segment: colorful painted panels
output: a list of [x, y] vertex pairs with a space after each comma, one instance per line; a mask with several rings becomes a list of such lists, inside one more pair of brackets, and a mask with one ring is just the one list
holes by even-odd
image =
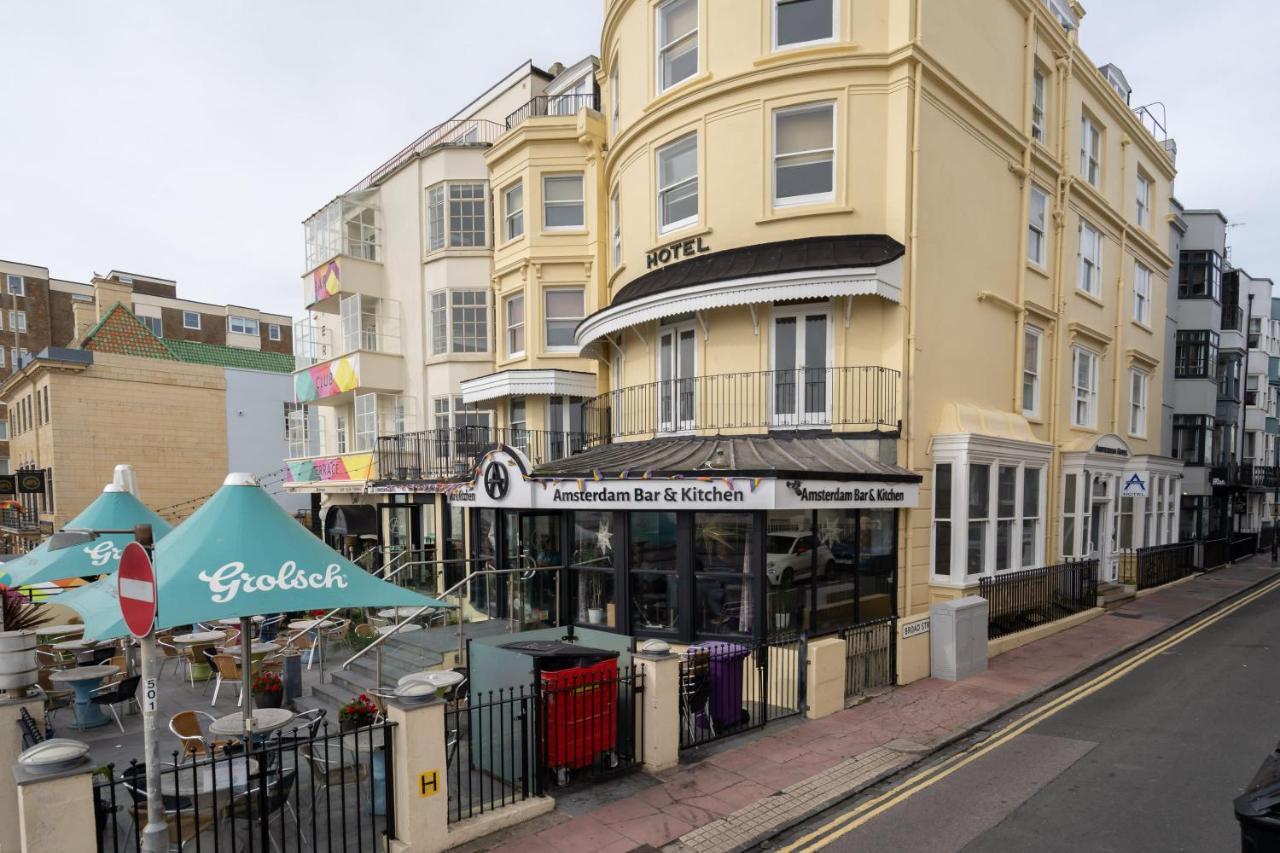
[[354, 389], [359, 385], [359, 355], [352, 355], [318, 364], [294, 374], [295, 402], [308, 402], [335, 396]]
[[334, 259], [312, 271], [314, 295], [314, 302], [319, 302], [338, 293], [341, 289], [341, 276], [340, 263], [338, 259]]
[[342, 456], [297, 460], [288, 461], [288, 482], [362, 481], [372, 479], [374, 474], [374, 455], [369, 452]]

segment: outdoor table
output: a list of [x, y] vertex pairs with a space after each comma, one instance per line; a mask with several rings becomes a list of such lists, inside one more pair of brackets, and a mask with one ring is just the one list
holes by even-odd
[[312, 647], [306, 653], [306, 662], [309, 670], [313, 662], [319, 639], [318, 632], [332, 627], [339, 623], [332, 620], [322, 619], [312, 619], [308, 620], [300, 620], [289, 623], [288, 627], [291, 631], [300, 632], [306, 631], [313, 639]]
[[424, 611], [420, 615], [423, 617], [429, 616], [432, 612], [431, 608], [424, 610], [420, 607], [406, 607], [387, 608], [377, 611], [377, 616], [384, 619], [398, 620], [410, 618], [421, 610]]
[[218, 759], [211, 765], [192, 770], [188, 767], [179, 768], [175, 773], [165, 769], [161, 776], [161, 791], [163, 795], [191, 799], [195, 808], [204, 810], [216, 803], [223, 808], [231, 803], [229, 795], [239, 794], [248, 789], [258, 772], [258, 760], [237, 755], [226, 760]]
[[[295, 715], [292, 711], [280, 708], [261, 708], [252, 710], [252, 718], [254, 722], [253, 734], [256, 738], [286, 727]], [[244, 735], [244, 720], [241, 712], [236, 712], [219, 718], [209, 724], [208, 730], [211, 734], [227, 737]]]
[[58, 642], [51, 645], [51, 648], [58, 651], [72, 651], [76, 652], [85, 651], [97, 647], [99, 641], [82, 639], [72, 639]]
[[[399, 630], [395, 632], [397, 636], [406, 633], [423, 630], [423, 626], [415, 623], [412, 623], [401, 626]], [[390, 634], [396, 627], [394, 624], [377, 626], [377, 632], [381, 635]]]
[[110, 665], [78, 667], [51, 673], [49, 678], [52, 683], [68, 683], [76, 693], [74, 701], [76, 721], [71, 724], [72, 728], [83, 730], [107, 724], [110, 720], [91, 700], [92, 691], [101, 686], [103, 680], [118, 673], [120, 668]]
[[179, 645], [190, 646], [192, 654], [191, 667], [191, 676], [194, 681], [205, 681], [212, 677], [212, 671], [209, 663], [203, 652], [205, 648], [211, 647], [216, 643], [225, 639], [226, 635], [225, 631], [203, 631], [175, 636], [173, 642]]
[[[250, 647], [250, 657], [253, 664], [259, 663], [263, 657], [279, 650], [280, 646], [273, 642], [261, 642], [255, 640]], [[220, 652], [235, 655], [239, 663], [243, 652], [243, 646], [236, 646], [224, 646], [219, 648]]]

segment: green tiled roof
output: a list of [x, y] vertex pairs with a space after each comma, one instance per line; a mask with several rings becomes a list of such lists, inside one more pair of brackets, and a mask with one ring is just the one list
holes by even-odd
[[292, 374], [295, 368], [293, 355], [190, 341], [159, 338], [128, 308], [118, 301], [94, 327], [87, 332], [81, 345], [86, 350], [222, 367]]
[[271, 372], [292, 373], [295, 367], [293, 355], [180, 340], [163, 339], [162, 343], [175, 358], [183, 362]]

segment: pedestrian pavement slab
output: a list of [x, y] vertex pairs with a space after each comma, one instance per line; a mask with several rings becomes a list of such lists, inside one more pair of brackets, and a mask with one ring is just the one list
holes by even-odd
[[[752, 845], [922, 760], [926, 755], [972, 733], [1002, 715], [1220, 603], [1278, 576], [1268, 561], [1256, 557], [1140, 598], [1087, 622], [992, 658], [987, 671], [959, 683], [927, 678], [900, 687], [819, 721], [771, 727], [750, 736], [683, 753], [680, 767], [650, 776], [654, 784], [638, 792], [632, 786], [613, 802], [574, 816], [558, 809], [546, 820], [520, 826], [460, 848], [464, 851], [607, 851], [652, 848], [703, 853], [725, 853]], [[597, 801], [608, 795], [596, 790]]]

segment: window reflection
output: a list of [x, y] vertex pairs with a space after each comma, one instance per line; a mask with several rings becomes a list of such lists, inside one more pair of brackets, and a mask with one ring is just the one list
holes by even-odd
[[594, 626], [617, 627], [614, 567], [614, 537], [613, 512], [579, 512], [573, 514], [573, 528], [574, 546], [571, 559], [572, 577], [571, 595], [573, 599], [572, 610], [576, 622]]
[[633, 623], [636, 629], [654, 631], [675, 631], [678, 617], [678, 578], [676, 572], [676, 514], [672, 512], [631, 512], [629, 516], [631, 547], [630, 593]]
[[750, 544], [753, 518], [750, 513], [699, 513], [694, 515], [694, 551], [696, 579], [695, 618], [694, 631], [700, 635], [731, 634], [750, 634], [753, 628], [753, 617]]

